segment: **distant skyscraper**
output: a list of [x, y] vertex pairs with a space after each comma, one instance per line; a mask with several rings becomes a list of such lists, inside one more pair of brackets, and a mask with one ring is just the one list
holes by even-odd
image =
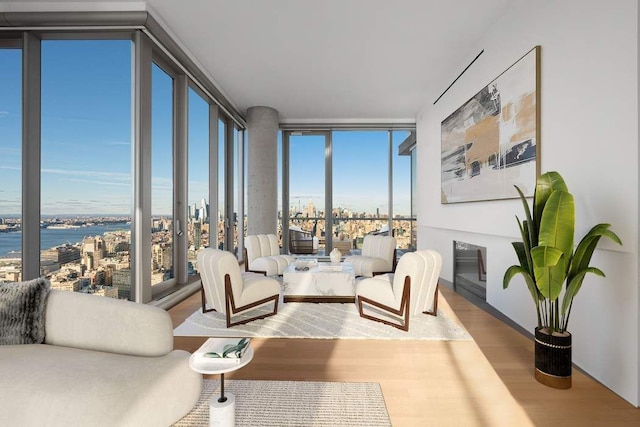
[[194, 249], [197, 250], [202, 246], [202, 235], [201, 224], [199, 223], [195, 223], [194, 226], [194, 234], [193, 239]]
[[311, 199], [310, 199], [308, 204], [307, 206], [306, 213], [307, 217], [315, 217], [315, 207]]
[[203, 214], [202, 216], [202, 220], [206, 221], [208, 219], [209, 215], [209, 206], [207, 203], [205, 198], [202, 198], [201, 203], [201, 210]]

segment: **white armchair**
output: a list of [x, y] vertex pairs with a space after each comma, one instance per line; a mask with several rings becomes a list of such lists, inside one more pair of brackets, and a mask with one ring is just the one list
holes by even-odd
[[364, 237], [361, 255], [352, 255], [347, 257], [344, 261], [352, 265], [355, 273], [358, 276], [373, 277], [374, 275], [395, 272], [396, 262], [396, 242], [395, 237], [378, 235], [368, 235]]
[[[208, 248], [198, 252], [198, 269], [200, 273], [202, 285], [201, 292], [203, 313], [214, 310], [226, 314], [227, 327], [238, 325], [277, 314], [278, 304], [281, 289], [278, 281], [260, 274], [250, 273], [242, 273], [237, 260], [234, 255], [229, 252]], [[249, 311], [273, 303], [273, 311], [238, 321], [232, 322], [231, 316]], [[206, 309], [207, 304], [212, 308]]]
[[356, 301], [361, 317], [381, 322], [408, 332], [410, 317], [423, 313], [437, 316], [438, 280], [442, 265], [442, 256], [434, 250], [426, 250], [403, 254], [398, 264], [395, 274], [388, 274], [362, 280], [356, 286]]
[[282, 275], [287, 266], [296, 259], [293, 256], [280, 254], [280, 250], [277, 238], [274, 234], [265, 234], [261, 235], [250, 235], [245, 238], [245, 271], [250, 272], [260, 273], [266, 276]]

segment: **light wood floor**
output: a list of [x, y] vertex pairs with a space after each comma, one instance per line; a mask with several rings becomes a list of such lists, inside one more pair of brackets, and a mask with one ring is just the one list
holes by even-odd
[[[533, 344], [531, 340], [445, 287], [440, 294], [440, 308], [463, 325], [473, 337], [474, 341], [429, 341], [258, 339], [251, 340], [255, 355], [253, 361], [243, 369], [227, 375], [231, 379], [299, 380], [360, 382], [377, 382], [381, 385], [392, 425], [400, 426], [640, 426], [640, 411], [599, 383], [574, 369], [572, 390], [555, 390], [537, 383], [533, 376]], [[199, 307], [200, 295], [196, 294], [169, 310], [175, 327]], [[193, 352], [206, 338], [174, 337], [175, 347]]]

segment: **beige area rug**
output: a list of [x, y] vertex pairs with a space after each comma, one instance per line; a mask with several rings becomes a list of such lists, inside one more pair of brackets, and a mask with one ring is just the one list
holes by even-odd
[[[391, 426], [381, 389], [378, 383], [309, 382], [305, 381], [261, 381], [227, 380], [225, 384], [225, 391], [235, 394], [235, 418], [236, 426], [258, 427], [263, 426], [323, 426], [327, 427], [350, 426]], [[219, 380], [205, 380], [200, 398], [194, 409], [174, 426], [209, 426], [209, 402], [213, 396], [219, 396]]]
[[[280, 305], [276, 315], [227, 329], [225, 316], [217, 312], [202, 313], [200, 308], [174, 329], [174, 336], [241, 337], [282, 338], [350, 339], [435, 340], [470, 340], [470, 336], [463, 327], [459, 325], [439, 309], [438, 316], [418, 315], [410, 318], [409, 331], [405, 332], [385, 324], [361, 318], [355, 304], [327, 303], [288, 303]], [[251, 315], [255, 315], [259, 310], [252, 310]], [[243, 318], [239, 315], [234, 320]]]

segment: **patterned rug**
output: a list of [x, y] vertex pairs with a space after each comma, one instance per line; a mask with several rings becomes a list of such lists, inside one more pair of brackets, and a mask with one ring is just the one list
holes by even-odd
[[[260, 427], [265, 426], [322, 426], [327, 427], [350, 426], [391, 426], [381, 389], [379, 383], [306, 382], [308, 381], [260, 381], [226, 380], [225, 385], [225, 392], [231, 392], [236, 396], [235, 417], [236, 426]], [[200, 399], [194, 409], [173, 426], [179, 427], [192, 426], [209, 426], [209, 402], [213, 396], [219, 395], [219, 380], [205, 380]]]
[[[419, 315], [410, 318], [409, 331], [405, 332], [385, 324], [361, 318], [355, 304], [327, 303], [286, 303], [280, 305], [276, 315], [227, 329], [225, 316], [214, 311], [203, 314], [199, 308], [174, 330], [174, 336], [241, 337], [344, 339], [444, 340], [467, 340], [472, 338], [463, 328], [439, 310], [437, 316]], [[251, 311], [251, 316], [256, 315], [260, 310]], [[239, 315], [234, 320], [243, 318]]]

